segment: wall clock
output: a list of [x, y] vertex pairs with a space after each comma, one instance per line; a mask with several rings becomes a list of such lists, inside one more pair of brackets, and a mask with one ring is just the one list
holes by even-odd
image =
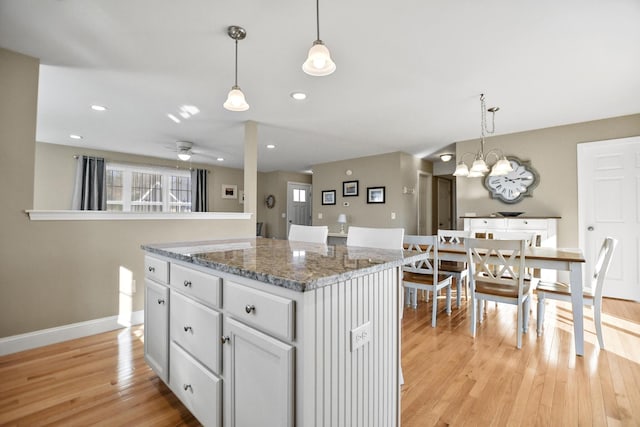
[[274, 195], [268, 195], [265, 200], [266, 207], [270, 209], [274, 207], [275, 205], [275, 199]]
[[513, 171], [506, 175], [500, 176], [486, 176], [484, 183], [485, 187], [489, 192], [491, 198], [496, 199], [508, 204], [513, 204], [519, 202], [524, 197], [532, 197], [532, 190], [539, 184], [539, 173], [532, 167], [528, 161], [522, 161], [516, 157], [507, 157], [511, 164]]

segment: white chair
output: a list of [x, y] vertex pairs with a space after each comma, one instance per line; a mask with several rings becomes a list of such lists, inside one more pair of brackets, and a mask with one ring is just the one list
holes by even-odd
[[470, 271], [470, 280], [472, 311], [471, 316], [471, 335], [475, 338], [477, 325], [477, 317], [481, 323], [483, 319], [483, 308], [480, 303], [484, 301], [492, 301], [517, 305], [517, 349], [522, 347], [522, 333], [527, 331], [530, 297], [530, 282], [524, 281], [525, 261], [525, 240], [501, 240], [468, 238], [465, 243]]
[[372, 228], [351, 226], [348, 230], [346, 246], [352, 246], [369, 247], [383, 249], [403, 249], [404, 228]]
[[328, 226], [307, 226], [303, 225], [291, 224], [289, 230], [288, 240], [293, 241], [298, 241], [314, 243], [321, 243], [326, 244], [327, 240], [328, 232]]
[[[610, 266], [613, 254], [618, 242], [615, 238], [608, 237], [604, 240], [595, 262], [593, 275], [583, 288], [579, 291], [583, 292], [584, 304], [593, 307], [594, 316], [594, 320], [598, 342], [601, 349], [605, 348], [603, 339], [601, 317], [602, 295], [605, 278], [608, 270]], [[537, 310], [537, 332], [539, 336], [542, 335], [544, 322], [545, 304], [545, 299], [552, 299], [571, 302], [571, 289], [569, 284], [558, 282], [553, 283], [539, 281], [537, 288], [538, 303]]]
[[[456, 280], [456, 304], [459, 309], [461, 302], [461, 289], [464, 285], [465, 295], [465, 300], [468, 300], [468, 275], [469, 271], [466, 263], [451, 261], [440, 261], [439, 268], [440, 273], [449, 274]], [[467, 230], [438, 230], [438, 238], [439, 244], [451, 244], [464, 245], [464, 240], [470, 237], [471, 232]]]
[[407, 250], [421, 252], [425, 254], [425, 258], [407, 265], [403, 269], [403, 285], [407, 293], [406, 297], [407, 305], [411, 304], [415, 310], [417, 307], [417, 290], [432, 291], [434, 296], [432, 304], [432, 327], [436, 327], [438, 298], [436, 296], [439, 290], [446, 289], [446, 313], [451, 315], [451, 292], [452, 276], [449, 274], [440, 274], [438, 268], [438, 236], [417, 236], [412, 235], [404, 237], [404, 245]]

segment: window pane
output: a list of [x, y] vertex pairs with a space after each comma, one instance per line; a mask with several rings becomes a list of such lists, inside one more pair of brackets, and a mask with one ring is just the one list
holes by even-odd
[[300, 201], [299, 198], [300, 198], [299, 194], [299, 190], [297, 189], [293, 189], [293, 200], [294, 202], [298, 202]]
[[190, 177], [178, 176], [169, 176], [169, 212], [191, 212], [191, 181]]
[[123, 172], [118, 170], [107, 170], [106, 179], [107, 177], [107, 203], [112, 202], [122, 202], [122, 195], [123, 177], [122, 179]]
[[162, 175], [158, 173], [152, 173], [132, 172], [131, 199], [132, 202], [162, 202]]
[[300, 202], [306, 202], [306, 190], [302, 189], [300, 191]]

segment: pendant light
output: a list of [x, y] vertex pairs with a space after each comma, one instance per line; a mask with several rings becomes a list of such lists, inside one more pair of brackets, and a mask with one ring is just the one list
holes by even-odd
[[227, 32], [230, 37], [235, 40], [235, 82], [229, 93], [226, 101], [223, 105], [225, 109], [232, 111], [245, 111], [249, 109], [249, 105], [246, 101], [243, 93], [237, 83], [238, 57], [238, 40], [243, 40], [246, 36], [246, 32], [244, 28], [237, 26], [229, 26]]
[[[470, 178], [483, 177], [487, 172], [491, 176], [508, 175], [513, 169], [509, 161], [500, 149], [493, 149], [485, 154], [484, 148], [485, 142], [485, 134], [493, 134], [495, 131], [495, 114], [499, 109], [499, 107], [486, 108], [484, 94], [481, 94], [480, 98], [481, 110], [481, 133], [480, 148], [477, 153], [464, 153], [453, 174], [455, 176], [466, 177]], [[474, 160], [470, 169], [463, 160], [466, 155], [474, 156]], [[486, 116], [487, 111], [492, 114], [492, 126], [490, 130], [487, 125]], [[490, 155], [495, 156], [496, 160], [491, 169], [487, 165]]]
[[319, 23], [319, 0], [316, 0], [316, 11], [317, 37], [309, 51], [307, 59], [302, 66], [304, 72], [312, 76], [325, 76], [331, 74], [335, 71], [336, 67], [335, 63], [332, 60], [328, 49], [320, 38]]

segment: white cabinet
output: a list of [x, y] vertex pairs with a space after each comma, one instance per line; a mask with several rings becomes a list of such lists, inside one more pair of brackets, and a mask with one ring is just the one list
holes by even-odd
[[169, 290], [167, 285], [168, 277], [168, 263], [160, 258], [145, 256], [145, 306], [144, 317], [145, 321], [144, 336], [144, 356], [146, 361], [164, 382], [169, 382], [168, 349], [169, 338], [168, 334], [169, 322]]
[[558, 218], [554, 217], [544, 218], [509, 218], [487, 217], [474, 217], [476, 218], [464, 217], [464, 230], [475, 232], [508, 231], [527, 232], [535, 233], [540, 239], [540, 246], [547, 247], [557, 247], [557, 226]]
[[294, 347], [271, 337], [233, 319], [228, 319], [225, 326], [225, 335], [228, 339], [228, 355], [224, 368], [226, 375], [232, 381], [227, 381], [225, 393], [229, 402], [229, 426], [237, 427], [244, 426], [278, 426], [285, 427], [293, 425], [294, 409], [294, 371]]

